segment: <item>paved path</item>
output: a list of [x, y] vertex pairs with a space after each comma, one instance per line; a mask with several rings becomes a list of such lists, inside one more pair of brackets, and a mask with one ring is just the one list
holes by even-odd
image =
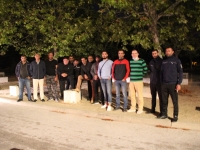
[[[25, 101], [18, 103], [12, 100], [0, 98], [0, 149], [3, 150], [19, 149], [28, 150], [99, 150], [118, 150], [150, 149], [154, 150], [159, 149], [189, 149], [198, 150], [200, 146], [200, 131], [191, 129], [187, 130], [179, 127], [178, 129], [169, 128], [165, 128], [165, 126], [154, 126], [153, 123], [157, 124], [159, 122], [152, 121], [152, 123], [146, 124], [147, 121], [151, 122], [152, 119], [143, 119], [141, 120], [137, 117], [124, 118], [127, 117], [121, 113], [121, 115], [116, 115], [113, 113], [101, 112], [103, 113], [94, 113], [94, 111], [89, 111], [73, 109], [70, 108], [65, 105], [52, 103], [43, 103], [41, 102], [33, 103]], [[170, 123], [166, 119], [161, 122]]]

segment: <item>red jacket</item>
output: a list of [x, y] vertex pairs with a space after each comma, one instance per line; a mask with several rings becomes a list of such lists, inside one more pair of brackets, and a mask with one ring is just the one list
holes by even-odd
[[130, 72], [130, 68], [129, 61], [126, 59], [118, 59], [114, 61], [112, 68], [112, 78], [116, 80], [126, 80], [129, 76]]

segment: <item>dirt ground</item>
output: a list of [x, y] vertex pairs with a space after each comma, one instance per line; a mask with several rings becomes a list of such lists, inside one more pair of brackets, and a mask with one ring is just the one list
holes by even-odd
[[[194, 79], [189, 79], [189, 85], [183, 85], [181, 91], [179, 91], [179, 120], [186, 122], [199, 123], [200, 123], [200, 81], [200, 77], [198, 77]], [[9, 95], [9, 85], [18, 85], [18, 83], [15, 77], [11, 76], [10, 78], [9, 76], [9, 82], [7, 83], [0, 83], [0, 97], [9, 97], [13, 98], [13, 97]], [[147, 112], [150, 110], [151, 106], [151, 99], [147, 98], [144, 98], [144, 111]], [[173, 115], [173, 107], [172, 102], [170, 97], [169, 99], [168, 110], [168, 114], [171, 118]], [[80, 105], [82, 105], [86, 107], [92, 107], [89, 103], [81, 102]], [[156, 106], [157, 116], [159, 113], [159, 106], [158, 105]], [[86, 95], [84, 96], [88, 95], [86, 91], [83, 91], [83, 96]], [[145, 117], [151, 117], [143, 113], [142, 116]], [[115, 99], [114, 97], [113, 100], [113, 106], [115, 106]], [[157, 103], [158, 104], [159, 104], [158, 100]], [[112, 95], [115, 97], [114, 94]], [[17, 101], [17, 96], [16, 99]], [[130, 105], [130, 100], [129, 103]]]

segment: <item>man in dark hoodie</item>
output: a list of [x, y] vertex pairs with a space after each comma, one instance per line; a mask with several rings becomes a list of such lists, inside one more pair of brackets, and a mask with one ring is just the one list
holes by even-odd
[[30, 76], [31, 78], [30, 69], [30, 65], [25, 55], [22, 55], [21, 58], [21, 60], [17, 65], [15, 69], [15, 73], [17, 78], [18, 78], [19, 86], [19, 98], [17, 102], [23, 101], [23, 97], [24, 85], [26, 86], [28, 98], [28, 101], [32, 101], [31, 97], [30, 82]]
[[152, 55], [153, 59], [152, 59], [149, 64], [150, 78], [150, 89], [152, 97], [152, 100], [151, 113], [155, 113], [156, 101], [156, 97], [157, 93], [158, 93], [160, 105], [160, 114], [162, 114], [162, 100], [161, 87], [160, 76], [160, 72], [162, 61], [162, 60], [159, 56], [158, 50], [154, 50], [152, 51]]
[[40, 54], [36, 53], [35, 56], [35, 60], [31, 62], [30, 67], [30, 72], [33, 79], [33, 94], [35, 103], [37, 101], [38, 85], [39, 83], [40, 94], [40, 98], [42, 102], [45, 102], [44, 97], [44, 80], [46, 72], [46, 68], [45, 63], [44, 61], [40, 60]]
[[162, 61], [161, 70], [161, 80], [162, 86], [161, 84], [162, 98], [163, 103], [162, 106], [162, 113], [160, 117], [158, 118], [163, 119], [168, 118], [167, 114], [168, 100], [169, 95], [170, 95], [173, 103], [174, 109], [173, 118], [170, 120], [173, 122], [177, 122], [178, 118], [178, 92], [181, 88], [181, 85], [183, 77], [183, 73], [181, 61], [176, 57], [174, 55], [174, 51], [171, 47], [167, 47], [165, 51], [166, 58]]

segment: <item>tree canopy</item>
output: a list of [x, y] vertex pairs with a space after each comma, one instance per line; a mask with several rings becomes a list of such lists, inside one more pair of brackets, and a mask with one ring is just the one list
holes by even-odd
[[152, 49], [158, 49], [161, 53], [162, 47], [171, 46], [179, 50], [193, 50], [198, 49], [199, 45], [198, 38], [199, 37], [200, 21], [199, 17], [200, 11], [200, 0], [171, 0], [167, 1], [153, 0], [95, 0], [81, 0], [77, 1], [71, 0], [38, 0], [34, 1], [30, 0], [0, 0], [0, 42], [1, 54], [5, 54], [9, 46], [13, 46], [19, 52], [28, 56], [32, 56], [36, 52], [44, 54], [51, 50], [55, 52], [57, 56], [74, 55], [98, 54], [102, 50], [107, 49], [111, 52], [115, 52], [119, 48], [127, 49], [127, 45], [134, 47], [139, 46], [147, 50]]

